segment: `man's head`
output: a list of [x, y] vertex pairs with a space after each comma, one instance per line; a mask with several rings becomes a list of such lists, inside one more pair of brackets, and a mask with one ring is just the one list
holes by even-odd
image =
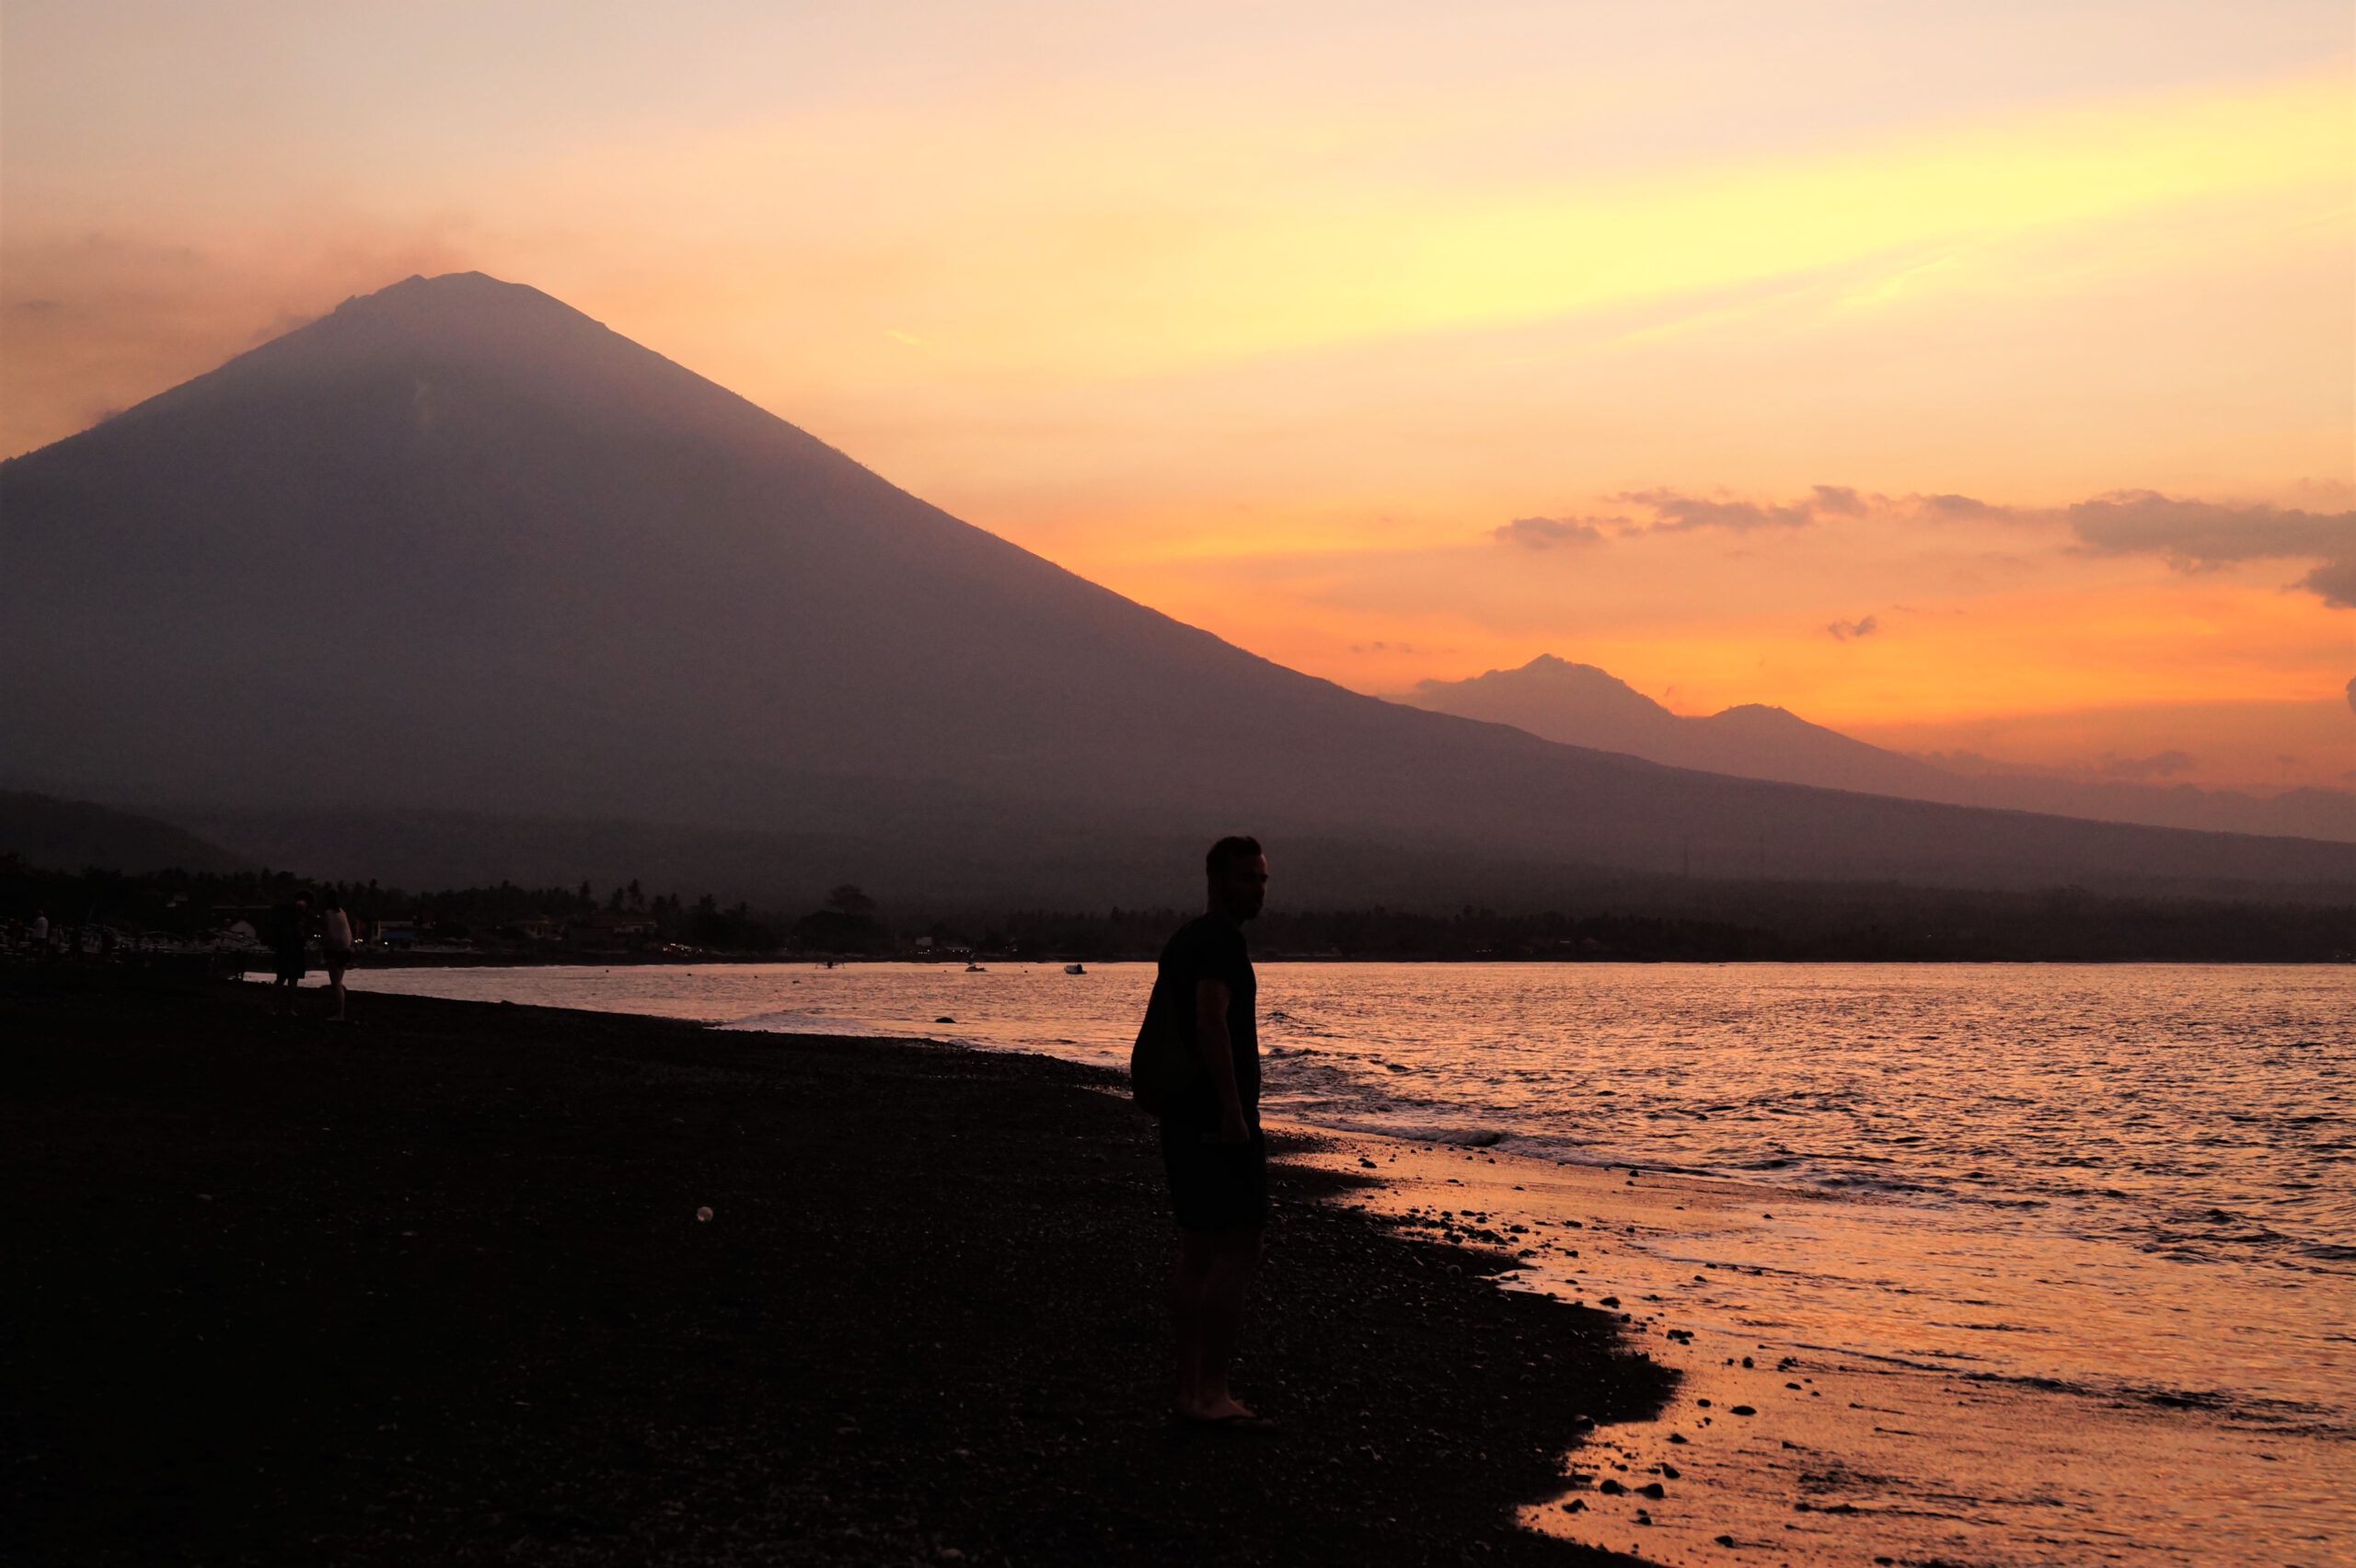
[[1211, 846], [1206, 859], [1210, 910], [1241, 923], [1259, 914], [1265, 902], [1268, 874], [1267, 861], [1259, 841], [1250, 836], [1227, 836]]

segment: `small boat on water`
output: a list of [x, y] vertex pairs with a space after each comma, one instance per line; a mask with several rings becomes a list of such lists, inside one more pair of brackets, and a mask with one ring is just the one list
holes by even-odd
[[1086, 971], [1083, 964], [1077, 963], [1065, 964], [1063, 972], [1068, 974], [1076, 975], [1086, 974]]

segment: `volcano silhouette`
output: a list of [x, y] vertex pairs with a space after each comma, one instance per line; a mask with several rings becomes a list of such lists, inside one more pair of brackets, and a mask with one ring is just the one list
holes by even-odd
[[904, 881], [954, 861], [971, 891], [1062, 893], [1035, 867], [1238, 829], [1496, 864], [1690, 869], [1697, 857], [1784, 879], [1895, 879], [1953, 885], [2343, 884], [2356, 866], [2339, 847], [2069, 821], [1724, 778], [1542, 741], [1519, 730], [1379, 701], [1277, 665], [1117, 595], [916, 499], [808, 434], [537, 291], [471, 273], [398, 282], [52, 446], [0, 465], [0, 607], [10, 666], [0, 690], [0, 784], [237, 814], [248, 824], [308, 813], [667, 824], [674, 829], [853, 840], [899, 858]]

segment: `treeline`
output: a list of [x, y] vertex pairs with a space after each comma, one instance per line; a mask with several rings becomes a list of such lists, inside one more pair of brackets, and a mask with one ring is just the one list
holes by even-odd
[[422, 939], [447, 942], [529, 944], [536, 928], [558, 927], [572, 936], [643, 925], [648, 929], [638, 940], [607, 943], [638, 948], [672, 942], [721, 951], [771, 951], [784, 945], [790, 922], [755, 914], [744, 901], [725, 908], [709, 893], [690, 902], [675, 894], [647, 894], [635, 881], [597, 894], [586, 881], [571, 887], [531, 887], [512, 883], [423, 892], [380, 884], [315, 880], [269, 869], [232, 872], [191, 872], [174, 870], [132, 875], [98, 868], [73, 872], [30, 866], [15, 855], [0, 855], [0, 918], [22, 924], [41, 912], [56, 926], [108, 927], [127, 933], [199, 941], [306, 894], [316, 902], [333, 892], [364, 932], [394, 921], [410, 924]]
[[[2356, 959], [2356, 903], [2324, 906], [2096, 895], [2077, 889], [2009, 893], [1789, 883], [1599, 890], [1598, 908], [1576, 911], [1270, 909], [1253, 925], [1252, 947], [1265, 958], [1428, 961], [2022, 961], [2343, 962]], [[0, 855], [0, 920], [25, 921], [40, 909], [53, 921], [196, 940], [302, 894], [332, 891], [368, 929], [387, 921], [412, 921], [419, 939], [517, 955], [573, 951], [763, 954], [783, 951], [873, 957], [993, 956], [1088, 961], [1150, 959], [1192, 912], [1172, 907], [1081, 912], [886, 911], [857, 886], [839, 885], [800, 912], [645, 891], [636, 881], [607, 888], [496, 885], [417, 893], [369, 883], [322, 883], [271, 870], [233, 873], [56, 871]]]

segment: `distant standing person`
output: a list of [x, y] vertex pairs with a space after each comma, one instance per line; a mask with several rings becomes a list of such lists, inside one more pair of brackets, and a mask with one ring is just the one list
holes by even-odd
[[29, 927], [29, 943], [36, 956], [47, 956], [50, 940], [50, 923], [44, 910], [37, 910]]
[[347, 994], [344, 980], [355, 950], [351, 919], [341, 905], [340, 895], [331, 890], [323, 894], [322, 941], [324, 965], [335, 1003], [334, 1021], [347, 1021]]
[[309, 918], [309, 899], [300, 894], [278, 908], [272, 934], [275, 971], [275, 986], [281, 994], [280, 1012], [290, 1016], [295, 1009], [295, 992], [307, 970], [306, 955]]
[[1256, 980], [1241, 928], [1264, 907], [1268, 873], [1265, 854], [1255, 838], [1221, 838], [1207, 854], [1207, 912], [1175, 932], [1162, 951], [1149, 1009], [1192, 1048], [1204, 1071], [1196, 1091], [1161, 1112], [1160, 1137], [1172, 1208], [1180, 1232], [1172, 1294], [1177, 1360], [1174, 1413], [1184, 1421], [1234, 1429], [1266, 1430], [1275, 1424], [1251, 1412], [1229, 1389], [1228, 1378], [1251, 1280], [1260, 1261], [1267, 1208], [1265, 1147], [1258, 1118], [1260, 1065], [1256, 1036]]

